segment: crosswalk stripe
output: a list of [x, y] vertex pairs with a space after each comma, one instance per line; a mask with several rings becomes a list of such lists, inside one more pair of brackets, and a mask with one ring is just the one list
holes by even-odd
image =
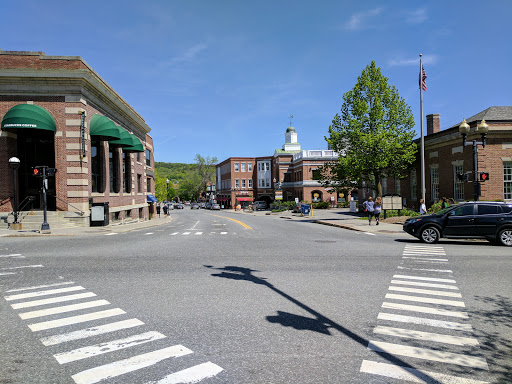
[[172, 236], [173, 236], [177, 235], [179, 232], [175, 232], [173, 233], [169, 234]]
[[458, 290], [458, 287], [451, 285], [440, 284], [432, 283], [428, 283], [412, 281], [392, 280], [391, 283], [392, 284], [408, 285], [415, 286], [429, 287], [436, 288], [441, 288], [445, 289]]
[[83, 309], [92, 308], [100, 306], [109, 305], [110, 303], [106, 300], [97, 300], [95, 301], [83, 302], [81, 303], [64, 306], [55, 307], [39, 310], [28, 312], [20, 313], [19, 315], [21, 319], [28, 319], [47, 316], [50, 315], [63, 313], [75, 311]]
[[149, 232], [145, 233], [145, 235], [151, 235], [155, 233], [153, 232]]
[[467, 312], [454, 311], [437, 308], [418, 306], [403, 304], [396, 303], [384, 302], [381, 308], [400, 310], [417, 312], [433, 314], [445, 316], [455, 317], [467, 319], [469, 317]]
[[406, 256], [401, 257], [404, 259], [414, 260], [431, 261], [439, 261], [448, 262], [448, 259], [432, 258], [420, 257]]
[[181, 345], [177, 345], [167, 348], [147, 353], [123, 360], [89, 369], [78, 373], [72, 376], [72, 377], [76, 384], [92, 384], [106, 379], [115, 377], [140, 369], [148, 367], [168, 358], [178, 357], [193, 353], [191, 350]]
[[42, 285], [37, 286], [25, 287], [21, 288], [13, 289], [6, 291], [6, 293], [13, 292], [17, 292], [22, 291], [35, 289], [46, 288], [50, 287], [66, 285], [75, 284], [74, 282], [60, 282], [62, 283], [57, 283]]
[[60, 344], [65, 342], [82, 339], [103, 334], [125, 329], [136, 327], [144, 324], [143, 322], [137, 319], [129, 319], [121, 321], [84, 329], [68, 333], [55, 335], [46, 337], [40, 339], [43, 345], [47, 346]]
[[189, 232], [183, 232], [182, 235], [188, 235], [191, 233]]
[[385, 297], [387, 299], [391, 299], [417, 302], [435, 304], [452, 306], [461, 307], [465, 307], [464, 302], [460, 301], [447, 300], [441, 299], [430, 298], [415, 296], [404, 295], [394, 294], [386, 294]]
[[414, 260], [414, 263], [423, 263], [440, 264], [448, 264], [448, 262], [446, 261], [438, 261], [428, 260], [426, 259], [422, 260], [418, 258], [419, 259]]
[[220, 232], [221, 235], [223, 235], [227, 234], [227, 232]]
[[365, 373], [374, 374], [400, 380], [424, 384], [490, 384], [487, 382], [466, 378], [453, 376], [425, 370], [422, 370], [385, 363], [373, 362], [374, 361], [363, 360], [360, 371]]
[[387, 342], [369, 341], [368, 348], [374, 351], [394, 355], [403, 356], [432, 361], [440, 362], [457, 365], [488, 370], [488, 365], [485, 358], [477, 357], [449, 352], [439, 351], [425, 348], [413, 347], [405, 345], [388, 343]]
[[111, 232], [113, 233], [106, 233], [105, 236], [109, 236], [116, 235], [118, 234], [115, 232]]
[[456, 330], [465, 331], [471, 332], [473, 329], [471, 325], [467, 324], [437, 320], [409, 316], [390, 314], [382, 312], [378, 314], [378, 320], [384, 320], [400, 322], [422, 325], [437, 327]]
[[165, 338], [166, 336], [158, 332], [151, 331], [145, 333], [107, 342], [94, 345], [88, 346], [70, 351], [56, 354], [54, 356], [59, 363], [63, 364], [83, 359], [100, 355], [146, 343]]
[[417, 280], [432, 281], [441, 282], [452, 283], [456, 283], [456, 281], [452, 279], [434, 278], [418, 276], [398, 275], [394, 275], [393, 278], [399, 278]]
[[196, 232], [195, 235], [202, 235], [203, 232]]
[[418, 271], [436, 272], [439, 273], [453, 273], [453, 271], [451, 270], [430, 269], [420, 268], [415, 268], [399, 266], [396, 268], [400, 269], [404, 269]]
[[34, 268], [43, 268], [44, 266], [40, 264], [36, 264], [38, 265], [30, 265], [22, 266], [12, 267], [8, 267], [0, 268], [0, 270], [13, 270], [17, 269]]
[[50, 295], [60, 293], [71, 292], [73, 291], [84, 290], [85, 288], [81, 286], [73, 286], [75, 287], [62, 288], [49, 290], [32, 292], [28, 293], [19, 294], [15, 295], [5, 296], [6, 301], [16, 300], [35, 297]]
[[191, 383], [196, 383], [204, 379], [212, 377], [224, 370], [218, 365], [208, 362], [177, 372], [173, 373], [158, 381], [154, 382], [146, 383], [147, 384], [168, 384]]
[[0, 255], [0, 258], [12, 258], [10, 257], [17, 258], [19, 256], [23, 256], [20, 254], [7, 254], [5, 255]]
[[126, 312], [118, 308], [113, 309], [75, 316], [63, 318], [61, 319], [31, 324], [27, 326], [34, 332], [44, 330], [51, 329], [84, 322], [125, 314]]
[[27, 308], [37, 306], [62, 302], [69, 301], [96, 296], [97, 295], [89, 291], [84, 293], [76, 294], [72, 295], [62, 296], [46, 299], [37, 300], [13, 304], [10, 306], [14, 309]]
[[462, 298], [462, 294], [455, 292], [450, 292], [433, 290], [421, 289], [403, 287], [395, 286], [390, 286], [388, 290], [395, 291], [414, 293], [425, 294], [429, 295], [442, 296], [458, 298]]
[[9, 275], [15, 275], [18, 273], [16, 272], [0, 272], [0, 276]]
[[473, 338], [454, 336], [442, 334], [427, 332], [418, 331], [406, 329], [383, 326], [378, 326], [374, 328], [374, 333], [397, 337], [436, 342], [449, 344], [463, 346], [475, 346], [479, 345], [478, 341]]

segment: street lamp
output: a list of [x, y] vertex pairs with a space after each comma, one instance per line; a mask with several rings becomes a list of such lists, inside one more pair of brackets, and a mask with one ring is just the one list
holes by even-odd
[[9, 165], [13, 170], [13, 187], [14, 197], [13, 210], [14, 220], [13, 224], [18, 224], [18, 215], [17, 182], [17, 169], [19, 168], [20, 164], [20, 160], [16, 157], [11, 157], [8, 161]]
[[166, 179], [167, 187], [166, 193], [167, 197], [167, 201], [171, 200], [169, 198], [169, 184], [170, 180], [168, 178]]
[[481, 192], [480, 183], [478, 175], [478, 145], [482, 145], [484, 149], [486, 145], [486, 136], [489, 130], [489, 128], [484, 119], [478, 124], [476, 128], [476, 132], [481, 134], [482, 141], [472, 140], [467, 143], [467, 136], [470, 131], [470, 127], [465, 120], [460, 124], [459, 129], [463, 139], [463, 147], [471, 145], [473, 154], [473, 172], [474, 194], [474, 200], [477, 202]]

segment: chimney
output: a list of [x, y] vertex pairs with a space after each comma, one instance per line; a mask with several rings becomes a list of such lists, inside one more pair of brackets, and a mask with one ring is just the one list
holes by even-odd
[[431, 114], [426, 116], [427, 124], [427, 135], [430, 135], [435, 133], [440, 132], [440, 114]]

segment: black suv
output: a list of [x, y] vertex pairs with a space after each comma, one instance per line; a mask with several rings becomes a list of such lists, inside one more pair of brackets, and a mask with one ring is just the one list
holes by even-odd
[[489, 240], [492, 243], [498, 242], [503, 245], [508, 246], [512, 246], [512, 204], [493, 202], [469, 202], [451, 206], [431, 215], [424, 215], [411, 218], [405, 221], [403, 226], [403, 230], [424, 242], [432, 244], [437, 242], [441, 237], [446, 238], [481, 238]]

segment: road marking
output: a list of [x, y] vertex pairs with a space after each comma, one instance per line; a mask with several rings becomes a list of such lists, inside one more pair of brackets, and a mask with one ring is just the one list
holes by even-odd
[[89, 321], [94, 320], [125, 314], [126, 312], [118, 308], [103, 311], [95, 312], [87, 314], [63, 318], [61, 319], [31, 324], [27, 326], [34, 332], [44, 330], [61, 327], [69, 325], [76, 324]]
[[117, 233], [113, 233], [115, 232], [111, 233], [106, 233], [105, 236], [108, 236], [117, 235]]
[[392, 284], [410, 285], [415, 286], [429, 287], [438, 288], [450, 289], [454, 290], [458, 290], [458, 287], [451, 285], [439, 284], [431, 283], [427, 283], [412, 281], [392, 280], [391, 283]]
[[183, 232], [182, 235], [188, 235], [191, 233], [189, 232]]
[[390, 314], [382, 312], [378, 314], [378, 319], [392, 321], [408, 323], [430, 326], [443, 328], [464, 331], [472, 331], [473, 329], [470, 324], [463, 324], [461, 323], [438, 320], [408, 316]]
[[374, 341], [369, 341], [368, 345], [368, 349], [378, 352], [401, 356], [405, 356], [414, 358], [463, 366], [488, 370], [489, 368], [485, 358], [471, 356], [449, 352], [438, 351], [425, 348], [413, 347], [405, 345]]
[[438, 272], [441, 273], [453, 273], [453, 271], [451, 270], [446, 270], [432, 269], [418, 268], [414, 268], [398, 266], [397, 268], [400, 269], [404, 269], [418, 271]]
[[195, 235], [201, 235], [204, 233], [202, 232], [196, 232]]
[[51, 298], [25, 302], [10, 305], [13, 309], [17, 309], [26, 308], [43, 305], [56, 303], [75, 300], [84, 298], [93, 297], [97, 295], [91, 292], [82, 293], [78, 294], [63, 296]]
[[83, 309], [92, 308], [101, 306], [110, 305], [110, 303], [106, 300], [95, 300], [97, 301], [92, 301], [75, 304], [64, 306], [55, 307], [39, 310], [29, 312], [19, 313], [20, 319], [28, 319], [47, 316], [57, 314], [75, 311]]
[[173, 236], [177, 235], [179, 232], [175, 232], [173, 233], [169, 234], [172, 236]]
[[467, 312], [454, 311], [442, 309], [428, 307], [408, 305], [406, 304], [392, 303], [384, 302], [381, 308], [409, 311], [416, 312], [433, 314], [445, 316], [455, 317], [467, 319], [469, 317]]
[[210, 362], [207, 362], [169, 375], [162, 379], [161, 380], [147, 383], [145, 384], [168, 384], [191, 383], [196, 383], [204, 379], [212, 377], [224, 370], [217, 365]]
[[490, 384], [487, 382], [448, 375], [440, 373], [400, 366], [386, 363], [382, 363], [365, 360], [363, 360], [360, 371], [365, 373], [374, 374], [400, 380], [424, 384]]
[[103, 380], [115, 377], [140, 369], [148, 367], [166, 359], [174, 357], [174, 358], [193, 353], [191, 350], [181, 345], [174, 346], [140, 355], [131, 358], [100, 366], [80, 372], [72, 376], [73, 380], [78, 384], [89, 384], [96, 383]]
[[0, 272], [0, 276], [9, 275], [15, 275], [18, 273], [16, 272]]
[[152, 331], [145, 333], [107, 342], [94, 345], [88, 346], [70, 351], [56, 354], [54, 356], [60, 364], [64, 364], [75, 361], [123, 349], [165, 338], [166, 336], [158, 332]]
[[27, 298], [43, 296], [55, 294], [80, 290], [84, 290], [86, 288], [79, 286], [74, 286], [76, 287], [71, 287], [42, 291], [20, 294], [15, 295], [5, 296], [5, 298], [7, 301], [23, 299]]
[[436, 304], [452, 306], [461, 307], [465, 307], [464, 302], [460, 301], [447, 300], [441, 299], [428, 298], [416, 296], [412, 296], [395, 294], [386, 294], [385, 297], [387, 299], [392, 299], [408, 301], [412, 301], [424, 303]]
[[418, 257], [404, 256], [401, 258], [406, 259], [415, 260], [432, 261], [441, 261], [448, 262], [448, 259], [432, 258]]
[[208, 214], [209, 215], [222, 218], [225, 219], [233, 221], [239, 224], [245, 228], [248, 229], [252, 229], [251, 227], [244, 223], [238, 220], [237, 220], [223, 216]]
[[448, 262], [444, 261], [436, 261], [422, 260], [418, 260], [420, 259], [416, 260], [415, 259], [414, 263], [424, 263], [441, 264], [448, 264]]
[[462, 298], [462, 295], [459, 293], [453, 292], [437, 291], [433, 290], [421, 289], [402, 287], [390, 286], [388, 290], [395, 291], [414, 293], [425, 294], [429, 295], [442, 296], [458, 298]]
[[454, 336], [442, 334], [418, 331], [406, 329], [383, 326], [376, 326], [373, 332], [379, 334], [387, 335], [397, 337], [436, 342], [449, 344], [463, 346], [476, 346], [480, 344], [476, 339], [472, 338]]
[[17, 257], [22, 256], [23, 259], [25, 257], [20, 254], [7, 254], [5, 255], [0, 255], [0, 258], [19, 258]]
[[41, 268], [45, 266], [38, 264], [40, 265], [30, 265], [24, 266], [12, 267], [8, 267], [0, 268], [0, 270], [12, 270], [16, 269], [33, 268]]
[[364, 232], [364, 234], [369, 235], [375, 236], [376, 234], [368, 232]]
[[137, 319], [129, 319], [100, 326], [88, 328], [68, 333], [45, 337], [40, 339], [43, 345], [47, 346], [60, 344], [65, 342], [82, 339], [103, 334], [125, 329], [136, 327], [144, 324], [143, 322]]
[[188, 230], [195, 230], [195, 228], [200, 221], [197, 221], [193, 226], [193, 227]]
[[427, 277], [416, 276], [398, 275], [394, 275], [393, 278], [411, 279], [414, 280], [432, 281], [441, 282], [452, 283], [456, 283], [456, 281], [452, 279], [433, 278]]
[[15, 292], [27, 290], [44, 288], [58, 286], [73, 284], [76, 284], [73, 282], [61, 282], [63, 283], [58, 283], [43, 285], [36, 286], [26, 287], [21, 288], [13, 289], [6, 291], [7, 293], [11, 292]]
[[151, 235], [155, 233], [153, 232], [147, 232], [149, 233], [145, 233], [145, 235]]
[[220, 232], [221, 235], [223, 235], [227, 234], [227, 232]]

